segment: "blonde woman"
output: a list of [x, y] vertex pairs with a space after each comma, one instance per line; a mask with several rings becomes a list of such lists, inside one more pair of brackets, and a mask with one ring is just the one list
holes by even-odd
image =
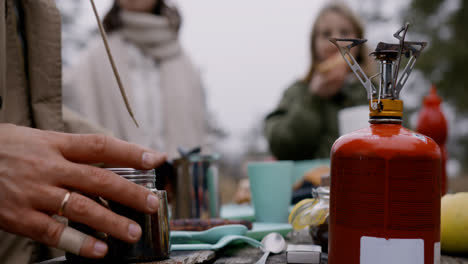
[[[354, 14], [347, 7], [337, 4], [332, 4], [321, 10], [313, 26], [310, 41], [311, 64], [304, 79], [295, 82], [285, 91], [278, 107], [265, 118], [265, 132], [271, 152], [277, 159], [286, 160], [301, 160], [321, 158], [329, 158], [331, 146], [338, 136], [338, 111], [344, 108], [359, 105], [363, 105], [367, 103], [365, 90], [359, 82], [351, 73], [348, 66], [338, 52], [337, 48], [329, 41], [329, 37], [344, 38], [363, 38], [364, 32], [362, 25]], [[370, 68], [365, 45], [352, 49], [353, 57], [366, 69]]]

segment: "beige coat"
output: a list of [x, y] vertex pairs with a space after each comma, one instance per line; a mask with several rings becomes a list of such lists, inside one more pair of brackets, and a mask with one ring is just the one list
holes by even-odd
[[[0, 0], [0, 95], [3, 103], [0, 109], [0, 122], [51, 130], [64, 131], [64, 124], [62, 120], [61, 83], [60, 17], [53, 0], [27, 0], [21, 1], [26, 19], [24, 23], [24, 37], [27, 41], [23, 51], [17, 32], [17, 18], [14, 12], [14, 0]], [[2, 263], [20, 264], [34, 262], [42, 247], [31, 240], [0, 231], [0, 258]], [[26, 65], [23, 54], [28, 54]]]
[[[14, 0], [0, 0], [0, 9], [7, 8], [6, 18], [4, 9], [0, 11], [0, 50], [6, 53], [0, 57], [0, 74], [1, 78], [0, 91], [4, 104], [0, 110], [0, 122], [4, 122], [43, 129], [64, 131], [61, 108], [61, 52], [60, 17], [53, 0], [23, 0], [24, 16], [29, 18], [24, 20], [24, 38], [26, 39], [25, 52], [28, 56], [26, 66], [20, 40], [17, 33], [16, 17], [14, 13]], [[26, 70], [28, 75], [26, 80]]]
[[[60, 15], [55, 6], [55, 0], [21, 0], [24, 12], [24, 29], [23, 36], [25, 40], [24, 52], [17, 30], [17, 18], [15, 14], [14, 4], [15, 0], [0, 0], [0, 123], [10, 123], [47, 130], [88, 133], [95, 132], [102, 132], [103, 130], [93, 125], [68, 109], [64, 109], [64, 113], [62, 117], [61, 84], [61, 26]], [[0, 263], [5, 264], [19, 264], [35, 262], [42, 257], [52, 257], [45, 248], [32, 240], [10, 234], [0, 230]], [[23, 57], [27, 53], [27, 60]]]

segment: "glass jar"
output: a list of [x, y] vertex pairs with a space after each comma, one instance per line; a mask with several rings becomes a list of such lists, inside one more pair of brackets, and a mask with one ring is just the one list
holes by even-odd
[[303, 229], [308, 226], [317, 226], [323, 224], [326, 220], [329, 214], [329, 195], [330, 191], [329, 187], [319, 187], [312, 190], [312, 196], [315, 198], [305, 199], [296, 204], [296, 205], [291, 212], [289, 217], [289, 221], [295, 230]]
[[329, 221], [329, 217], [330, 191], [330, 187], [319, 187], [313, 191], [312, 195], [318, 199], [318, 203], [314, 207], [318, 213], [317, 221], [310, 225], [309, 230], [311, 236], [315, 244], [322, 246], [322, 252], [328, 253], [328, 239]]
[[[145, 187], [155, 193], [159, 200], [159, 208], [157, 212], [150, 215], [142, 213], [128, 207], [112, 201], [102, 201], [102, 198], [92, 198], [97, 202], [108, 208], [117, 214], [131, 219], [139, 224], [142, 230], [142, 234], [140, 240], [133, 244], [128, 243], [95, 231], [88, 227], [82, 224], [70, 222], [69, 226], [88, 234], [103, 240], [108, 244], [108, 252], [105, 259], [127, 263], [142, 262], [161, 260], [169, 258], [170, 252], [169, 223], [166, 191], [160, 191], [155, 188], [155, 170], [137, 170], [130, 168], [112, 168], [107, 170], [109, 170], [132, 182]], [[79, 260], [82, 264], [83, 258], [71, 254], [67, 254], [67, 260]]]
[[329, 211], [330, 189], [331, 188], [323, 186], [312, 190], [312, 194], [313, 198], [303, 200], [296, 204], [290, 215], [289, 220], [295, 231], [303, 230], [308, 227], [314, 243], [321, 246], [323, 252], [327, 252], [328, 248], [328, 221]]

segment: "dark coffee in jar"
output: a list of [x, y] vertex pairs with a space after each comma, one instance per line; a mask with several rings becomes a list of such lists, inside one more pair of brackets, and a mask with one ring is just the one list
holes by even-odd
[[[70, 222], [69, 226], [102, 240], [108, 244], [108, 253], [104, 259], [124, 263], [146, 262], [150, 261], [168, 259], [170, 254], [170, 242], [169, 235], [170, 231], [168, 217], [167, 197], [165, 191], [160, 191], [155, 189], [155, 175], [154, 170], [144, 171], [126, 168], [115, 168], [110, 170], [119, 175], [137, 184], [144, 186], [154, 192], [159, 200], [159, 208], [157, 212], [153, 214], [144, 214], [128, 207], [112, 201], [108, 201], [105, 206], [114, 212], [118, 214], [133, 220], [140, 225], [142, 232], [140, 240], [134, 244], [128, 243], [98, 232], [82, 224]], [[96, 263], [96, 260], [88, 260], [67, 252], [67, 260], [73, 263]], [[102, 199], [98, 198], [93, 199], [102, 204]]]

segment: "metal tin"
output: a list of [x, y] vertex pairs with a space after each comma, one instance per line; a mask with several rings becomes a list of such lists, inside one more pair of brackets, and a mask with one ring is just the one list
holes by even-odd
[[220, 209], [220, 201], [218, 177], [218, 169], [217, 165], [218, 155], [207, 155], [196, 154], [178, 159], [173, 162], [176, 179], [175, 188], [175, 202], [173, 206], [174, 210], [173, 214], [174, 219], [185, 218], [201, 218], [203, 219], [219, 217]]

